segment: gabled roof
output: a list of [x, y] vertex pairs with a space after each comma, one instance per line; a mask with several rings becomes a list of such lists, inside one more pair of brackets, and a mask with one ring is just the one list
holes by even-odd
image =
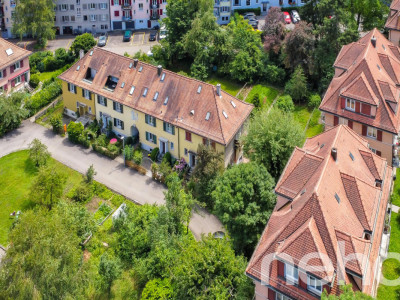
[[2, 38], [0, 38], [0, 70], [29, 56], [33, 53], [32, 52], [19, 47], [12, 43]]
[[[157, 67], [140, 61], [136, 68], [132, 66], [134, 61], [129, 58], [95, 47], [69, 69], [60, 75], [60, 79], [78, 86], [142, 112], [204, 137], [225, 145], [229, 143], [247, 119], [253, 109], [252, 105], [244, 102], [223, 91], [218, 96], [215, 86], [195, 79], [186, 77], [164, 69], [161, 73], [166, 75], [162, 81]], [[104, 88], [110, 75], [119, 79], [114, 91], [108, 90]], [[84, 81], [88, 68], [96, 70], [96, 74], [92, 82]], [[147, 95], [143, 98], [143, 92], [147, 87]], [[131, 95], [131, 86], [136, 87]], [[163, 104], [168, 96], [167, 105]], [[153, 101], [157, 92], [158, 98]]]
[[[397, 134], [400, 129], [400, 111], [397, 107], [399, 97], [400, 85], [400, 54], [399, 49], [386, 39], [378, 30], [374, 29], [357, 42], [344, 46], [339, 54], [334, 66], [339, 67], [344, 70], [341, 74], [333, 78], [320, 105], [320, 110], [330, 113], [393, 133]], [[341, 107], [340, 95], [373, 105], [377, 106], [376, 113], [374, 117], [367, 116], [354, 112], [346, 110]], [[376, 42], [373, 44], [372, 39]]]
[[[246, 273], [253, 278], [260, 280], [268, 271], [262, 261], [271, 254], [284, 261], [297, 263], [306, 255], [313, 252], [321, 254], [306, 266], [300, 268], [318, 277], [333, 282], [337, 273], [346, 274], [347, 269], [363, 277], [373, 266], [379, 252], [371, 249], [379, 248], [383, 227], [373, 225], [382, 221], [384, 217], [391, 183], [391, 168], [384, 159], [372, 154], [368, 147], [368, 142], [359, 136], [347, 126], [339, 125], [315, 137], [308, 139], [302, 149], [295, 149], [276, 187], [278, 203], [286, 202], [286, 205], [277, 205], [274, 210], [246, 269]], [[345, 264], [345, 257], [350, 253], [364, 253], [368, 260], [361, 258]], [[290, 197], [280, 195], [283, 187], [290, 192]], [[364, 233], [373, 231], [371, 240], [364, 239]], [[377, 177], [384, 179], [381, 187], [375, 185]], [[331, 153], [332, 148], [336, 148], [337, 157], [336, 162]], [[299, 174], [305, 172], [296, 181], [293, 174]], [[324, 266], [323, 270], [313, 270], [315, 266]]]
[[400, 30], [400, 18], [399, 20], [400, 13], [399, 15], [400, 7], [400, 0], [393, 0], [390, 6], [390, 12], [387, 20], [385, 26], [385, 28], [389, 29]]
[[396, 11], [400, 10], [400, 0], [393, 0], [390, 6], [391, 11], [392, 10], [396, 10]]

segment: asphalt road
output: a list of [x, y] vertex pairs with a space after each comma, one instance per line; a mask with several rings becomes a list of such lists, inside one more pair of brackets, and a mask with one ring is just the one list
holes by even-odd
[[[121, 158], [112, 160], [89, 149], [85, 149], [80, 146], [70, 143], [68, 139], [56, 135], [50, 130], [29, 121], [25, 120], [20, 127], [0, 139], [0, 157], [4, 156], [10, 153], [27, 148], [29, 143], [36, 137], [46, 144], [53, 158], [81, 173], [85, 173], [89, 166], [93, 164], [97, 174], [94, 178], [116, 192], [139, 204], [164, 204], [164, 193], [166, 190], [164, 186], [155, 182], [150, 177], [141, 175], [134, 171], [124, 167], [123, 162]], [[212, 233], [224, 229], [218, 218], [201, 209], [201, 215], [195, 213], [192, 218], [189, 227], [198, 240], [202, 234]]]

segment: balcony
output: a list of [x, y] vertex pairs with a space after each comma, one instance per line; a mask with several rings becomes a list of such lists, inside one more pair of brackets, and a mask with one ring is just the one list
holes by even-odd
[[150, 3], [150, 9], [158, 9], [160, 6], [158, 2], [154, 2]]
[[150, 20], [156, 20], [160, 19], [160, 17], [158, 13], [154, 13], [150, 16]]
[[122, 6], [122, 10], [131, 10], [132, 9], [132, 5], [130, 4], [123, 4]]
[[128, 16], [130, 17], [123, 16], [122, 19], [122, 21], [128, 21], [132, 20], [132, 17]]

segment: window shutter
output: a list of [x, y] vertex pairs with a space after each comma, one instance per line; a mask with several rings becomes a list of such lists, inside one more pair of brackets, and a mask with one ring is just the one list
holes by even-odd
[[362, 125], [362, 135], [365, 136], [367, 135], [367, 126], [366, 125]]
[[86, 96], [85, 95], [83, 87], [82, 90], [82, 97]]
[[104, 98], [104, 104], [107, 108], [107, 100], [108, 99]]
[[14, 87], [15, 87], [15, 80], [12, 80], [11, 82], [11, 86]]
[[121, 121], [121, 129], [124, 130], [124, 123], [125, 122]]
[[278, 260], [277, 262], [278, 266], [278, 276], [283, 277], [284, 277], [284, 263]]
[[116, 126], [116, 118], [114, 118], [114, 126]]
[[122, 0], [119, 0], [119, 5], [122, 5]]
[[348, 121], [348, 127], [352, 129], [353, 129], [353, 121], [349, 120]]
[[381, 156], [381, 151], [376, 151], [376, 154], [379, 156]]
[[268, 289], [268, 299], [276, 299], [276, 294], [274, 290], [270, 289]]
[[123, 113], [123, 106], [124, 105], [120, 104], [120, 112]]
[[366, 104], [362, 104], [361, 111], [363, 114], [367, 115], [371, 115], [371, 106]]
[[382, 141], [382, 131], [381, 130], [377, 130], [377, 139], [378, 141]]
[[172, 126], [172, 134], [175, 135], [175, 126]]
[[92, 98], [92, 94], [93, 93], [89, 92], [89, 97], [90, 101]]
[[326, 290], [329, 295], [331, 291], [331, 288], [329, 284], [325, 284], [324, 286], [323, 284], [323, 291]]
[[97, 96], [97, 103], [101, 104], [100, 103], [100, 96]]
[[146, 113], [145, 118], [145, 123], [148, 124], [149, 123], [148, 120], [148, 115]]
[[338, 125], [339, 121], [339, 117], [338, 116], [334, 116], [334, 126]]
[[24, 61], [22, 59], [20, 62], [20, 67], [23, 68], [23, 67], [24, 63], [23, 65]]
[[116, 104], [113, 100], [113, 110], [116, 110]]
[[150, 133], [146, 132], [146, 139], [148, 142], [149, 138], [149, 134]]
[[74, 84], [74, 93], [77, 94], [77, 88]]
[[10, 67], [10, 74], [14, 72], [14, 65], [13, 65], [11, 66]]
[[162, 15], [163, 11], [164, 10], [160, 9], [160, 17]]
[[156, 127], [156, 118], [152, 118], [154, 119], [154, 123], [153, 126]]
[[[307, 278], [307, 274], [303, 273], [299, 271], [299, 282], [300, 287], [304, 289], [305, 290], [307, 290], [307, 282], [305, 282], [302, 280], [302, 276], [303, 277]], [[300, 275], [300, 273], [301, 273], [303, 274]]]
[[163, 130], [166, 131], [166, 122], [163, 122]]
[[153, 135], [153, 143], [156, 144], [157, 143], [157, 139], [156, 135]]
[[21, 77], [21, 82], [24, 82], [25, 80], [25, 74], [22, 74]]
[[5, 86], [4, 84], [4, 89], [7, 90], [8, 88], [7, 83]]
[[355, 110], [357, 113], [360, 113], [360, 102], [356, 101]]
[[3, 73], [3, 77], [6, 77], [7, 73], [6, 69], [4, 69]]
[[341, 108], [344, 109], [345, 108], [345, 104], [346, 100], [344, 97], [341, 97]]
[[71, 91], [71, 86], [69, 82], [68, 85], [68, 91]]

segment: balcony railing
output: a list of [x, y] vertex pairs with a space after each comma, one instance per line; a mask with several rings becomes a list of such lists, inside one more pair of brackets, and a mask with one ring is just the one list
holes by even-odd
[[122, 19], [122, 21], [127, 21], [132, 20], [132, 17], [128, 16], [130, 17], [127, 17], [123, 16]]
[[123, 10], [129, 10], [133, 7], [129, 4], [123, 4], [122, 7]]
[[150, 16], [150, 20], [156, 20], [160, 19], [160, 17], [158, 13], [157, 14], [153, 14]]

